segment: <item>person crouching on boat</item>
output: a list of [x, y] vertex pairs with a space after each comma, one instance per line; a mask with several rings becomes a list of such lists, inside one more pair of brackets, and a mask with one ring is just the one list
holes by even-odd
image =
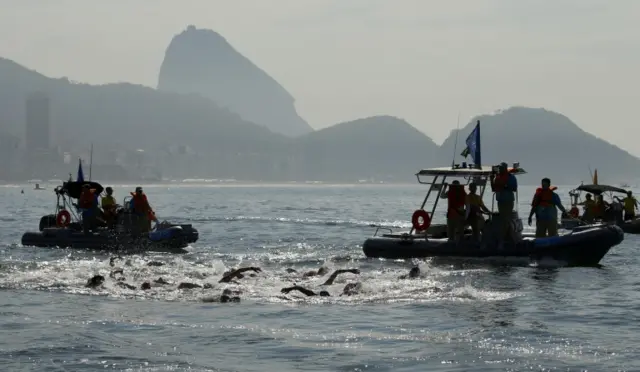
[[585, 201], [577, 204], [583, 206], [584, 210], [582, 219], [588, 223], [592, 223], [595, 217], [596, 213], [596, 202], [592, 199], [592, 195], [588, 192], [585, 196]]
[[105, 221], [107, 222], [108, 226], [112, 227], [115, 221], [116, 211], [116, 201], [113, 195], [113, 190], [110, 186], [106, 188], [106, 194], [101, 200], [101, 205], [104, 215]]
[[532, 217], [535, 212], [536, 218], [536, 238], [548, 237], [553, 236], [558, 236], [557, 210], [556, 207], [560, 209], [564, 214], [568, 214], [568, 212], [562, 204], [560, 198], [551, 187], [549, 178], [543, 178], [541, 184], [542, 187], [537, 189], [531, 205], [532, 207], [528, 219], [529, 227], [532, 223]]
[[463, 184], [462, 186], [459, 181], [455, 180], [449, 186], [447, 191], [446, 183], [440, 197], [448, 200], [447, 221], [447, 235], [449, 241], [459, 241], [464, 232], [464, 222], [466, 195]]
[[496, 195], [496, 199], [499, 215], [500, 231], [499, 241], [501, 246], [505, 238], [515, 242], [512, 231], [512, 212], [514, 208], [515, 200], [515, 194], [518, 186], [516, 177], [508, 171], [508, 165], [504, 162], [500, 164], [497, 174], [491, 174], [490, 178], [492, 190]]
[[141, 233], [146, 233], [150, 231], [150, 219], [149, 217], [152, 210], [149, 204], [146, 196], [143, 192], [142, 187], [136, 187], [135, 193], [131, 193], [132, 197], [131, 202], [131, 207], [133, 214], [137, 216], [137, 221], [138, 231]]
[[87, 233], [95, 227], [97, 219], [98, 209], [97, 195], [95, 195], [95, 189], [91, 189], [90, 185], [86, 184], [82, 186], [82, 191], [78, 200], [78, 206], [82, 212], [82, 223], [84, 232]]
[[465, 219], [466, 223], [470, 225], [472, 230], [472, 236], [475, 242], [480, 240], [480, 231], [482, 231], [484, 223], [483, 213], [490, 214], [489, 210], [485, 205], [480, 195], [476, 194], [477, 186], [475, 183], [469, 183], [469, 192], [466, 196], [466, 212]]

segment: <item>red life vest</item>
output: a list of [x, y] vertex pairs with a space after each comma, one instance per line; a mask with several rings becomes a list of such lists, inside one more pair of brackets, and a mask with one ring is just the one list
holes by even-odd
[[133, 205], [134, 211], [137, 213], [141, 214], [146, 213], [148, 214], [150, 209], [147, 198], [145, 194], [138, 194], [132, 193]]
[[83, 209], [89, 209], [93, 207], [95, 201], [93, 192], [89, 191], [91, 190], [86, 190], [81, 193], [79, 200], [78, 206]]
[[448, 210], [447, 217], [450, 217], [452, 213], [457, 213], [455, 214], [461, 215], [466, 201], [466, 193], [462, 185], [451, 185], [447, 192], [448, 206]]
[[506, 186], [509, 176], [509, 172], [504, 172], [506, 173], [500, 173], [496, 176], [492, 185], [492, 188], [494, 192], [498, 192], [503, 191]]
[[546, 207], [554, 205], [553, 200], [553, 191], [558, 187], [551, 187], [548, 189], [537, 188], [536, 192], [533, 199], [532, 204], [533, 207], [541, 206], [542, 207]]

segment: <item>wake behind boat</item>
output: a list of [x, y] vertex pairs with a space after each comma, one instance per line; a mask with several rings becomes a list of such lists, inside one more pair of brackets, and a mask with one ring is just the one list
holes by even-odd
[[155, 228], [148, 232], [140, 228], [141, 223], [140, 218], [133, 210], [131, 197], [125, 197], [122, 206], [116, 205], [114, 209], [113, 221], [108, 224], [103, 220], [97, 219], [96, 223], [89, 231], [83, 224], [83, 218], [78, 207], [83, 187], [87, 186], [98, 196], [104, 189], [98, 182], [84, 181], [80, 165], [78, 180], [65, 182], [54, 190], [57, 198], [56, 209], [54, 214], [43, 216], [40, 221], [39, 232], [25, 232], [22, 237], [22, 245], [52, 248], [67, 248], [127, 252], [132, 251], [136, 252], [147, 251], [177, 253], [186, 253], [185, 249], [189, 244], [197, 241], [199, 236], [198, 231], [189, 224], [176, 225], [165, 221], [156, 224]]
[[[388, 233], [379, 236], [378, 232], [383, 228], [378, 228], [372, 237], [366, 240], [363, 245], [365, 256], [373, 258], [400, 259], [438, 257], [464, 257], [475, 258], [498, 257], [522, 257], [539, 261], [547, 257], [574, 266], [590, 266], [597, 265], [613, 246], [620, 244], [624, 237], [623, 231], [616, 225], [592, 225], [574, 229], [566, 234], [541, 238], [536, 238], [534, 234], [523, 234], [523, 226], [517, 210], [517, 191], [515, 193], [516, 209], [508, 215], [513, 240], [502, 240], [500, 226], [502, 216], [492, 209], [488, 219], [482, 221], [484, 226], [481, 230], [481, 239], [476, 239], [466, 228], [458, 241], [449, 237], [447, 225], [441, 224], [431, 224], [439, 201], [443, 197], [440, 192], [446, 187], [447, 178], [463, 179], [468, 187], [472, 183], [478, 186], [480, 199], [484, 194], [489, 179], [498, 172], [497, 167], [479, 166], [480, 122], [467, 140], [467, 148], [471, 147], [475, 154], [474, 159], [478, 164], [457, 164], [451, 167], [424, 169], [415, 174], [419, 183], [430, 185], [421, 207], [413, 213], [412, 230], [395, 233], [389, 229]], [[525, 174], [525, 170], [516, 163], [506, 171], [515, 176]], [[424, 209], [433, 190], [437, 195], [430, 212]], [[424, 181], [422, 177], [432, 177], [431, 182]]]

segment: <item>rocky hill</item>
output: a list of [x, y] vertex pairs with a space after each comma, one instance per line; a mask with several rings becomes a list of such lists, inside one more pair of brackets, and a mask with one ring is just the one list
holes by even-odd
[[[465, 148], [464, 141], [473, 129], [477, 120], [481, 122], [482, 159], [484, 164], [519, 161], [529, 173], [521, 178], [527, 183], [536, 184], [544, 177], [550, 177], [554, 184], [567, 185], [579, 184], [581, 180], [589, 181], [589, 169], [599, 168], [610, 180], [627, 180], [636, 176], [640, 171], [640, 160], [627, 152], [581, 129], [567, 117], [555, 112], [537, 108], [513, 107], [493, 114], [477, 116], [470, 121], [465, 128], [461, 129], [458, 139], [458, 154]], [[451, 159], [451, 152], [454, 145], [456, 132], [454, 130], [441, 146], [440, 159]], [[459, 155], [455, 161], [463, 161]]]
[[434, 158], [438, 151], [438, 146], [428, 137], [403, 120], [392, 116], [376, 116], [343, 123], [311, 133], [296, 140], [298, 157], [306, 167], [298, 171], [305, 179], [337, 181], [338, 176], [343, 178], [357, 180], [373, 178], [377, 181], [394, 182], [413, 182], [415, 173], [421, 168], [438, 165]]
[[212, 30], [198, 29], [190, 25], [186, 30], [177, 35], [171, 40], [162, 63], [157, 86], [159, 90], [181, 93], [197, 93], [238, 114], [245, 120], [265, 126], [275, 132], [290, 136], [296, 136], [311, 132], [312, 128], [297, 114], [294, 104], [294, 99], [278, 82], [233, 48], [225, 38]]

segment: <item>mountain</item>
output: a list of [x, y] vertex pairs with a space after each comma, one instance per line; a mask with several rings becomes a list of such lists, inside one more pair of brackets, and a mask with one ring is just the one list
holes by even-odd
[[438, 151], [438, 146], [428, 137], [403, 120], [392, 116], [376, 116], [338, 124], [303, 136], [296, 141], [297, 151], [302, 164], [305, 164], [305, 169], [299, 171], [306, 180], [318, 180], [339, 181], [338, 177], [345, 179], [367, 179], [371, 178], [388, 182], [399, 181], [414, 182], [413, 175], [421, 168], [438, 165], [434, 158]]
[[159, 90], [181, 93], [197, 93], [214, 101], [219, 105], [239, 114], [245, 120], [265, 126], [275, 132], [290, 136], [296, 136], [308, 133], [314, 130], [297, 114], [294, 104], [294, 99], [279, 83], [237, 51], [219, 34], [211, 30], [197, 29], [192, 25], [171, 40], [162, 63], [157, 86]]
[[[461, 129], [458, 138], [458, 155], [465, 147], [464, 141], [473, 129], [478, 119], [481, 123], [482, 164], [497, 164], [503, 161], [508, 163], [517, 162], [529, 173], [521, 177], [524, 183], [538, 184], [543, 177], [549, 177], [553, 184], [566, 185], [578, 185], [581, 181], [590, 182], [589, 169], [598, 168], [604, 177], [600, 183], [615, 183], [619, 180], [627, 180], [640, 172], [640, 160], [627, 152], [581, 129], [567, 117], [558, 113], [539, 108], [513, 107], [493, 114], [483, 115], [473, 118], [465, 128]], [[450, 159], [456, 136], [455, 129], [440, 147], [440, 159]], [[456, 162], [464, 161], [461, 156], [456, 156]]]
[[[348, 182], [374, 178], [388, 182], [413, 181], [413, 175], [420, 168], [436, 164], [433, 159], [438, 148], [433, 141], [401, 119], [388, 116], [373, 117], [340, 124], [294, 138], [275, 133], [266, 128], [244, 120], [236, 114], [215, 105], [210, 99], [194, 94], [178, 94], [126, 83], [99, 85], [77, 84], [66, 78], [50, 78], [7, 59], [0, 58], [0, 131], [5, 138], [18, 137], [25, 143], [25, 99], [33, 92], [44, 92], [50, 98], [51, 147], [59, 147], [55, 173], [66, 175], [74, 168], [62, 163], [60, 152], [67, 152], [87, 158], [90, 145], [94, 143], [94, 177], [109, 179], [128, 177], [142, 178], [145, 172], [155, 175], [159, 169], [166, 177], [177, 179], [190, 178], [210, 178], [264, 181], [314, 180]], [[122, 164], [124, 169], [111, 165]]]
[[[192, 156], [177, 157], [162, 166], [176, 169], [182, 174], [210, 174], [213, 169], [225, 175], [237, 175], [247, 171], [257, 178], [262, 173], [269, 175], [268, 171], [257, 169], [265, 159], [277, 159], [280, 154], [287, 155], [289, 139], [273, 132], [264, 127], [245, 121], [236, 114], [216, 106], [208, 99], [195, 95], [182, 95], [126, 83], [101, 85], [97, 86], [70, 82], [67, 78], [49, 78], [9, 60], [0, 58], [0, 130], [24, 138], [25, 134], [25, 99], [32, 92], [44, 92], [50, 97], [51, 147], [58, 146], [67, 151], [82, 151], [88, 149], [91, 143], [95, 144], [97, 161], [102, 157], [101, 150], [122, 152], [143, 149], [148, 159], [157, 161], [169, 146], [187, 145], [196, 150]], [[252, 161], [257, 156], [261, 161]]]

